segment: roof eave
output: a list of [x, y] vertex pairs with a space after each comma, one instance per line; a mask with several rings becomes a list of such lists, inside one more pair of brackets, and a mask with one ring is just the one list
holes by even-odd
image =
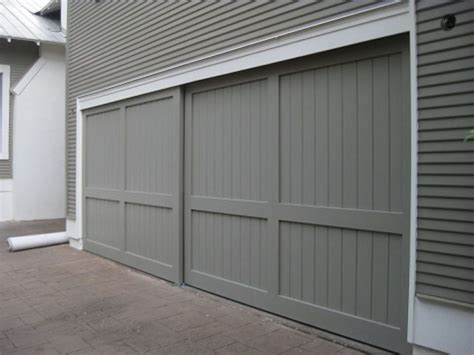
[[62, 41], [52, 41], [39, 39], [29, 38], [25, 38], [10, 36], [0, 35], [0, 39], [1, 38], [9, 40], [22, 41], [33, 42], [39, 44], [43, 43], [47, 44], [66, 45], [66, 40]]

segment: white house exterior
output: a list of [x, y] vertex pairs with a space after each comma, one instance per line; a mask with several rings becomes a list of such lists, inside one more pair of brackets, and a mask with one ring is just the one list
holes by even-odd
[[1, 120], [2, 148], [0, 155], [0, 221], [15, 220], [30, 220], [60, 218], [64, 218], [64, 197], [65, 187], [64, 168], [65, 124], [64, 120], [65, 104], [65, 39], [58, 16], [59, 7], [56, 1], [19, 1], [1, 0], [0, 5], [0, 14], [2, 21], [0, 28], [0, 72], [3, 78], [2, 95], [3, 100]]

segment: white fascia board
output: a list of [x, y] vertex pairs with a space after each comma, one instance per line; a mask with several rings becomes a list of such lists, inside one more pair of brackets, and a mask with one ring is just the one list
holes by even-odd
[[78, 97], [81, 104], [82, 109], [86, 109], [144, 94], [197, 81], [287, 60], [368, 41], [403, 33], [409, 33], [411, 26], [411, 21], [408, 7], [406, 3], [390, 3], [375, 9], [369, 9], [348, 15], [338, 19], [332, 19], [312, 27], [310, 26], [239, 47], [232, 48], [223, 52], [184, 63], [132, 81], [86, 94]]
[[1, 138], [0, 156], [0, 160], [9, 160], [9, 147], [10, 113], [10, 65], [0, 65], [0, 72], [2, 75], [2, 88], [1, 86], [2, 103], [0, 121], [2, 140]]

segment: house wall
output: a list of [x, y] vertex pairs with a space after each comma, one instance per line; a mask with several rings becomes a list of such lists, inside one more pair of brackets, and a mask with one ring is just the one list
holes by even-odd
[[64, 154], [65, 146], [64, 132], [65, 128], [65, 48], [61, 45], [52, 45], [42, 44], [40, 48], [40, 58], [26, 74], [14, 89], [15, 94], [14, 109], [14, 146], [15, 157], [13, 161], [14, 181], [13, 204], [13, 219], [20, 220], [63, 218], [65, 214], [65, 178], [64, 174], [65, 158]]
[[[39, 51], [38, 47], [35, 43], [22, 41], [13, 41], [9, 43], [6, 39], [0, 39], [0, 64], [6, 65], [10, 65], [10, 86], [13, 87], [23, 75], [27, 72], [29, 68], [37, 59], [39, 55]], [[9, 117], [10, 121], [9, 128], [9, 159], [5, 160], [0, 160], [0, 221], [13, 219], [13, 174], [12, 170], [13, 144], [13, 105], [14, 101], [12, 95], [10, 95], [10, 108]]]
[[[39, 56], [39, 48], [35, 43], [23, 41], [16, 41], [14, 40], [9, 43], [6, 39], [0, 39], [0, 64], [6, 65], [10, 65], [10, 84], [12, 88], [17, 82], [28, 70], [30, 66], [32, 66]], [[10, 101], [10, 139], [9, 143], [10, 159], [6, 160], [0, 160], [0, 179], [12, 179], [12, 158], [13, 154], [12, 150], [13, 142], [12, 135], [13, 137], [13, 109], [12, 96]]]
[[[474, 2], [421, 1], [417, 3], [418, 101], [419, 128], [418, 187], [417, 293], [474, 304], [474, 153], [474, 141], [467, 142], [463, 141], [468, 131], [474, 127], [474, 21]], [[454, 14], [458, 20], [456, 25], [451, 31], [444, 31], [440, 25], [441, 18], [448, 14]]]
[[[145, 2], [131, 6], [126, 3], [118, 4], [110, 0], [98, 2], [93, 1], [73, 2], [69, 4], [68, 44], [69, 54], [68, 64], [67, 141], [67, 217], [74, 220], [76, 213], [75, 189], [76, 185], [76, 98], [86, 93], [128, 80], [153, 73], [164, 68], [168, 68], [215, 53], [244, 45], [304, 26], [373, 7], [388, 4], [379, 1], [335, 2], [252, 1], [188, 2]], [[94, 40], [90, 39], [93, 32]]]
[[[474, 72], [473, 68], [474, 58], [474, 1], [457, 2], [442, 0], [424, 0], [416, 3], [418, 83], [418, 208], [416, 295], [414, 302], [413, 322], [413, 341], [416, 353], [440, 351], [445, 353], [462, 354], [474, 353], [474, 243], [474, 142], [463, 142], [464, 137], [474, 126]], [[444, 31], [439, 24], [446, 14], [455, 14], [457, 25], [449, 31]]]

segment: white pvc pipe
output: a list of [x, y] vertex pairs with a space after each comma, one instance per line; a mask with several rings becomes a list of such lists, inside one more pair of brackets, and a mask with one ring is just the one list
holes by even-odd
[[69, 241], [69, 237], [66, 234], [66, 232], [61, 232], [55, 233], [33, 235], [25, 236], [11, 237], [7, 239], [10, 251], [17, 251], [26, 249], [42, 247], [60, 244], [66, 243]]

